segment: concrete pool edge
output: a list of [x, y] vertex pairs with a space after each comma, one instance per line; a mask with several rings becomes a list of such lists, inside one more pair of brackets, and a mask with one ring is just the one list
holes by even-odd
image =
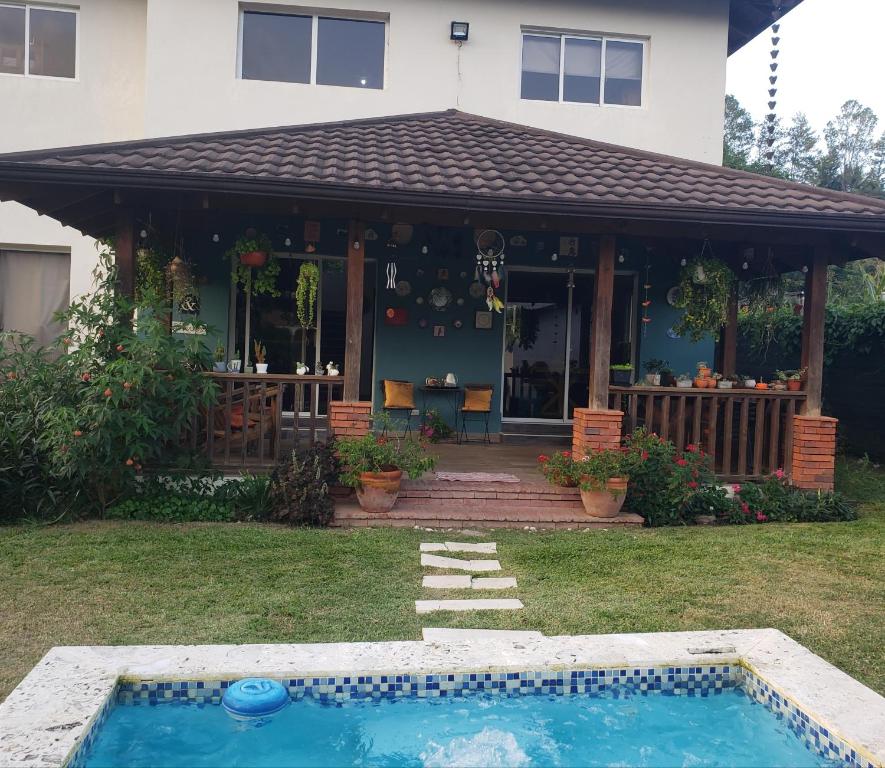
[[65, 766], [122, 680], [225, 680], [253, 675], [270, 677], [331, 676], [359, 674], [428, 674], [464, 672], [497, 672], [550, 669], [740, 664], [852, 746], [868, 763], [885, 767], [885, 699], [775, 629], [571, 636], [512, 639], [483, 637], [442, 643], [415, 641], [281, 645], [127, 646], [80, 646], [52, 648], [0, 706], [0, 764], [12, 767]]

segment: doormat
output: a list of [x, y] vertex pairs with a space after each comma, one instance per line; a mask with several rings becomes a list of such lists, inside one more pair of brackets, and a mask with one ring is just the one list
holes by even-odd
[[486, 482], [520, 483], [519, 477], [512, 474], [502, 473], [494, 473], [474, 472], [470, 473], [454, 472], [438, 472], [436, 475], [437, 479], [441, 481], [486, 483]]

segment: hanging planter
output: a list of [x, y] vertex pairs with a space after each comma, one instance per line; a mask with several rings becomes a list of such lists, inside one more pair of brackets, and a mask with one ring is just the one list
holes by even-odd
[[673, 306], [685, 310], [682, 317], [672, 329], [681, 336], [688, 335], [694, 343], [700, 341], [708, 335], [715, 335], [726, 322], [728, 304], [735, 281], [735, 276], [726, 264], [714, 258], [707, 242], [705, 242], [701, 255], [687, 263], [681, 273], [679, 291]]
[[263, 267], [267, 260], [268, 256], [267, 251], [251, 251], [240, 254], [239, 258], [240, 264], [250, 267], [255, 268]]
[[272, 256], [273, 244], [266, 235], [247, 232], [245, 236], [238, 239], [224, 255], [232, 261], [231, 279], [233, 284], [254, 295], [267, 294], [275, 297], [281, 295], [276, 285], [280, 269], [279, 262]]

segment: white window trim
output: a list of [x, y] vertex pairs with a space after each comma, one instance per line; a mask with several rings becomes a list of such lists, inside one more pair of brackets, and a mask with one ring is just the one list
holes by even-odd
[[[79, 82], [80, 44], [80, 7], [57, 5], [48, 5], [37, 3], [0, 2], [0, 7], [25, 8], [25, 46], [24, 73], [0, 72], [0, 77], [26, 78], [30, 79], [69, 82]], [[32, 9], [58, 11], [75, 14], [75, 42], [74, 73], [73, 77], [30, 74], [30, 14]]]
[[[531, 28], [521, 29], [519, 96], [521, 101], [556, 103], [594, 107], [635, 110], [645, 109], [647, 105], [648, 56], [648, 38], [643, 38], [589, 33], [585, 34], [570, 32], [555, 32], [538, 30]], [[559, 92], [557, 101], [523, 98], [522, 93], [522, 54], [526, 35], [536, 37], [546, 37], [558, 39], [560, 43]], [[564, 71], [565, 43], [566, 39], [592, 40], [601, 42], [600, 98], [598, 102], [572, 101], [564, 99]], [[642, 45], [642, 63], [640, 105], [610, 104], [605, 102], [606, 57], [606, 45], [608, 41], [634, 43]]]
[[[277, 83], [283, 85], [303, 86], [307, 85], [332, 88], [344, 88], [369, 92], [382, 91], [388, 89], [388, 75], [389, 19], [386, 15], [372, 13], [323, 11], [318, 9], [287, 6], [254, 6], [241, 4], [238, 13], [238, 29], [236, 67], [235, 77], [240, 80], [244, 80], [242, 73], [244, 18], [246, 12], [307, 17], [311, 19], [311, 49], [309, 82], [305, 83], [276, 80], [258, 81]], [[384, 24], [384, 54], [382, 68], [382, 76], [383, 80], [381, 88], [361, 88], [357, 86], [326, 84], [317, 84], [318, 30], [319, 18], [350, 21], [369, 21]]]

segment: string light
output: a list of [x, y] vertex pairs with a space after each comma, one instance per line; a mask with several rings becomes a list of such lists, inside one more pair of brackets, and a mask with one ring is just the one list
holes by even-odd
[[219, 234], [215, 233], [212, 236], [212, 242], [217, 243], [221, 240]]

